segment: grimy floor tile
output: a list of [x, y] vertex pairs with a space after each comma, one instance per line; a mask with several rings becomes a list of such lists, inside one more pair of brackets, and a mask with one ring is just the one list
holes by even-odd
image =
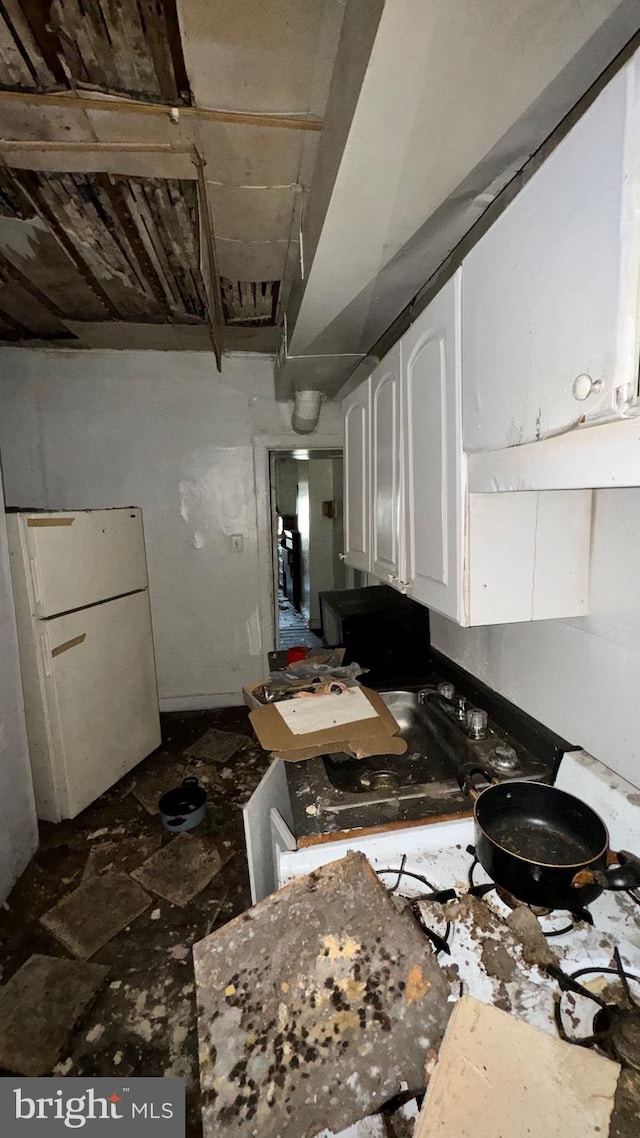
[[182, 760], [176, 759], [167, 761], [163, 756], [154, 756], [145, 770], [138, 775], [132, 788], [131, 793], [150, 815], [158, 814], [158, 803], [163, 794], [179, 785], [188, 772], [186, 764]]
[[34, 954], [0, 990], [0, 1067], [28, 1077], [42, 1076], [50, 1073], [60, 1056], [74, 1027], [88, 1008], [106, 979], [109, 970], [103, 966]]
[[192, 758], [209, 760], [218, 763], [224, 763], [240, 749], [251, 741], [247, 736], [235, 732], [223, 731], [211, 728], [202, 735], [197, 741], [183, 752]]
[[206, 887], [228, 859], [228, 855], [220, 850], [213, 839], [206, 837], [200, 837], [185, 833], [177, 835], [165, 846], [146, 860], [140, 867], [132, 872], [132, 877], [145, 888], [180, 906], [184, 906]]
[[126, 874], [115, 870], [109, 870], [102, 874], [90, 877], [41, 917], [41, 924], [51, 932], [72, 954], [81, 959], [89, 958], [145, 910], [152, 900], [140, 886]]

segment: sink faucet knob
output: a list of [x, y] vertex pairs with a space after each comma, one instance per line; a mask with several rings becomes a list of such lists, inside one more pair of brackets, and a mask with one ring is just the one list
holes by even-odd
[[452, 702], [455, 696], [455, 688], [453, 684], [449, 682], [442, 682], [437, 685], [437, 691], [440, 696], [447, 700]]
[[455, 698], [455, 718], [462, 722], [465, 722], [467, 709], [467, 699], [459, 693]]
[[469, 737], [473, 739], [482, 739], [486, 737], [488, 728], [488, 715], [487, 711], [479, 708], [471, 708], [466, 711], [466, 726]]

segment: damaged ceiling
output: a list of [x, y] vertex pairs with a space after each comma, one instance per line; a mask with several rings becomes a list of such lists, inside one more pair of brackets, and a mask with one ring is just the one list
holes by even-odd
[[44, 0], [4, 0], [0, 5], [0, 254], [0, 340], [80, 347], [141, 347], [276, 351], [283, 312], [298, 263], [302, 203], [310, 183], [343, 15], [343, 0], [248, 0], [241, 6], [216, 0]]
[[386, 332], [445, 261], [545, 140], [640, 30], [639, 0], [490, 0], [452, 0], [448, 5], [412, 0], [160, 0], [0, 0], [0, 342], [86, 347], [212, 350], [277, 352], [276, 397], [288, 400], [296, 389], [317, 389], [330, 397], [372, 366]]

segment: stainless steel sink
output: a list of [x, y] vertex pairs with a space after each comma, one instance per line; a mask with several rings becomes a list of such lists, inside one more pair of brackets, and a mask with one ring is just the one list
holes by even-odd
[[373, 756], [363, 760], [351, 758], [341, 753], [323, 756], [326, 773], [333, 787], [342, 792], [361, 794], [374, 792], [401, 793], [403, 789], [427, 784], [455, 781], [457, 765], [453, 758], [453, 752], [442, 729], [442, 723], [433, 702], [420, 703], [417, 692], [399, 690], [379, 693], [400, 726], [399, 735], [407, 741], [408, 748], [404, 755], [385, 755]]

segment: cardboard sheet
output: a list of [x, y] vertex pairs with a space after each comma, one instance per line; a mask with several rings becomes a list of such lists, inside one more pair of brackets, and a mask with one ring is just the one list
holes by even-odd
[[[272, 753], [272, 757], [292, 761], [299, 761], [333, 752], [343, 752], [359, 758], [377, 754], [403, 754], [407, 749], [406, 741], [398, 737], [399, 726], [379, 694], [362, 686], [360, 693], [374, 713], [368, 712], [363, 718], [347, 723], [338, 724], [302, 734], [294, 732], [280, 713], [278, 704], [263, 705], [250, 712], [250, 720], [261, 746]], [[339, 695], [338, 700], [345, 698]]]
[[315, 731], [377, 717], [377, 712], [360, 688], [353, 688], [338, 694], [330, 694], [319, 696], [301, 697], [280, 702], [274, 705], [285, 723], [295, 735], [304, 735]]

